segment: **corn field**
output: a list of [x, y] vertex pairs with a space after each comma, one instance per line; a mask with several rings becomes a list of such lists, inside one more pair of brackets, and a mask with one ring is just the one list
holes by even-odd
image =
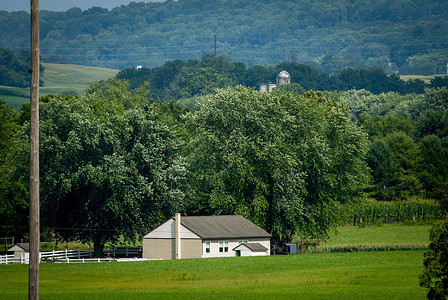
[[337, 207], [335, 217], [336, 224], [339, 226], [348, 225], [355, 225], [357, 226], [370, 225], [404, 223], [423, 223], [444, 218], [444, 213], [438, 202], [429, 200], [424, 201], [414, 200], [409, 200], [407, 201], [379, 202], [375, 201], [358, 203], [344, 204]]

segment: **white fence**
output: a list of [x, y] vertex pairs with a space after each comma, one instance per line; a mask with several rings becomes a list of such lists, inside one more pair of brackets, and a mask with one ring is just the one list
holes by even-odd
[[[93, 258], [94, 254], [93, 249], [89, 248], [90, 249], [69, 250], [57, 251], [40, 252], [40, 262], [64, 262], [68, 263], [77, 262], [105, 262], [112, 261], [116, 257], [136, 257], [140, 255], [143, 247], [105, 247], [104, 252], [107, 257], [105, 258]], [[24, 252], [10, 255], [0, 255], [0, 264], [29, 264], [29, 253], [22, 253]]]
[[111, 246], [113, 247], [105, 247], [104, 249], [104, 253], [107, 254], [112, 257], [137, 257], [141, 255], [142, 253], [142, 247], [131, 247], [127, 246], [119, 247]]
[[1, 255], [0, 258], [0, 264], [6, 264], [10, 263], [8, 264], [15, 263], [21, 263], [20, 261], [16, 262], [15, 255]]

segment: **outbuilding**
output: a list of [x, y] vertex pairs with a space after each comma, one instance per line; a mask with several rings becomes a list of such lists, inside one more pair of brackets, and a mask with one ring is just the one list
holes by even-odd
[[169, 259], [192, 258], [220, 257], [243, 256], [269, 255], [271, 235], [247, 219], [242, 216], [238, 215], [204, 216], [183, 216], [176, 214], [177, 215], [153, 230], [143, 237], [143, 258], [152, 259]]
[[16, 244], [8, 249], [7, 248], [7, 252], [13, 252], [14, 254], [14, 259], [18, 261], [26, 260], [27, 262], [29, 259], [29, 243], [16, 243]]
[[233, 249], [235, 252], [236, 256], [265, 256], [268, 250], [266, 247], [259, 243], [243, 243]]

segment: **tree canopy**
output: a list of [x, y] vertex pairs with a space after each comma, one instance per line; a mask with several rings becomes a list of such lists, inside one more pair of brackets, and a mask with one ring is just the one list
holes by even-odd
[[[114, 242], [121, 238], [133, 242], [140, 236], [181, 209], [184, 196], [182, 185], [185, 177], [185, 163], [177, 153], [181, 143], [177, 132], [161, 121], [154, 111], [155, 104], [141, 102], [142, 98], [127, 91], [126, 86], [116, 81], [109, 81], [90, 88], [88, 95], [80, 98], [72, 96], [49, 96], [44, 98], [41, 109], [41, 203], [43, 226], [56, 233], [65, 240], [80, 240], [84, 242], [93, 242], [96, 255], [101, 256], [105, 242]], [[25, 147], [22, 156], [26, 156], [28, 151]]]
[[201, 98], [198, 104], [199, 110], [187, 114], [187, 125], [193, 136], [189, 152], [189, 164], [197, 201], [191, 204], [190, 211], [194, 213], [221, 214], [241, 214], [284, 240], [290, 240], [295, 233], [303, 237], [320, 236], [326, 232], [331, 221], [331, 206], [333, 201], [344, 202], [358, 199], [369, 177], [363, 159], [367, 147], [365, 134], [351, 122], [347, 109], [333, 101], [326, 101], [319, 93], [309, 92], [302, 96], [290, 93], [260, 93], [252, 89], [239, 88], [219, 90], [216, 94]]
[[[216, 88], [243, 86], [257, 88], [262, 84], [275, 83], [279, 73], [284, 70], [290, 74], [292, 85], [285, 85], [279, 89], [294, 89], [298, 92], [303, 92], [307, 90], [334, 91], [360, 90], [364, 89], [376, 95], [389, 92], [395, 92], [403, 95], [415, 93], [423, 94], [426, 88], [448, 86], [448, 81], [436, 80], [426, 83], [419, 79], [403, 81], [398, 75], [389, 75], [382, 69], [373, 67], [356, 69], [352, 68], [347, 68], [331, 75], [324, 73], [315, 67], [308, 64], [293, 62], [284, 62], [268, 67], [258, 65], [250, 67], [243, 63], [231, 61], [228, 57], [206, 54], [199, 60], [190, 60], [186, 62], [179, 60], [170, 61], [161, 66], [152, 68], [145, 67], [139, 68], [127, 68], [121, 71], [116, 75], [117, 79], [129, 82], [130, 89], [135, 89], [147, 84], [150, 90], [151, 97], [166, 100], [187, 98], [212, 93]], [[301, 88], [293, 86], [297, 83]], [[365, 102], [358, 105], [363, 106]]]
[[[22, 50], [16, 53], [11, 50], [7, 48], [0, 48], [0, 85], [10, 86], [17, 87], [29, 87], [31, 82], [31, 77], [29, 71], [31, 68], [31, 52], [26, 50]], [[40, 65], [40, 71], [43, 72], [44, 68]], [[42, 80], [40, 83], [42, 84]]]
[[[371, 202], [416, 199], [437, 199], [445, 211], [448, 207], [447, 187], [448, 180], [447, 103], [448, 95], [446, 87], [425, 90], [423, 94], [382, 93], [377, 95], [365, 90], [313, 92], [294, 82], [265, 94], [247, 86], [224, 87], [243, 78], [244, 71], [261, 70], [264, 77], [288, 66], [297, 74], [311, 67], [289, 62], [281, 66], [247, 68], [222, 57], [206, 56], [200, 61], [172, 62], [168, 80], [155, 83], [151, 80], [136, 88], [130, 87], [133, 83], [115, 79], [91, 83], [84, 96], [46, 96], [41, 98], [41, 183], [43, 230], [66, 240], [92, 241], [99, 254], [104, 243], [122, 236], [127, 240], [132, 240], [158, 225], [177, 211], [187, 214], [242, 214], [283, 241], [289, 241], [293, 236], [322, 238], [339, 219], [335, 215], [341, 208], [369, 198]], [[29, 174], [29, 104], [16, 111], [1, 101], [0, 188], [0, 233], [22, 236], [26, 230]], [[197, 87], [194, 97], [169, 102], [153, 99], [150, 88], [155, 84], [165, 85], [172, 77], [178, 85], [162, 93], [190, 93], [187, 88]], [[189, 85], [175, 74], [182, 72], [193, 81], [197, 70], [203, 70], [205, 85]], [[141, 70], [147, 74], [165, 74], [163, 68]], [[302, 78], [312, 78], [320, 72], [304, 73]]]
[[424, 265], [425, 269], [420, 276], [420, 286], [428, 289], [427, 297], [431, 300], [442, 300], [447, 298], [448, 294], [448, 215], [444, 220], [433, 225], [431, 229], [429, 249], [425, 254]]

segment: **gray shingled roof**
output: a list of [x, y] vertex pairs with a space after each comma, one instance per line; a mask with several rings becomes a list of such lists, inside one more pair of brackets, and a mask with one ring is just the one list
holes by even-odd
[[242, 246], [246, 246], [248, 248], [253, 252], [263, 252], [269, 249], [259, 243], [243, 243], [245, 244], [241, 244], [234, 248], [233, 250], [235, 250], [240, 247]]
[[262, 237], [266, 238], [271, 236], [262, 229], [242, 216], [238, 215], [221, 215], [219, 216], [181, 216], [181, 224], [199, 236], [203, 239], [232, 238], [251, 238]]
[[14, 247], [18, 247], [24, 250], [24, 252], [29, 252], [29, 247], [30, 249], [29, 243], [16, 243], [16, 244], [7, 250], [8, 251], [12, 251], [9, 249], [13, 249]]

